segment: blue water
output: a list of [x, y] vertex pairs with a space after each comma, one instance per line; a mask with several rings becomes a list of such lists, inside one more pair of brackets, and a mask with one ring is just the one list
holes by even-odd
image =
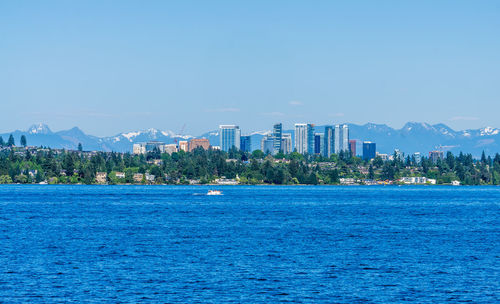
[[264, 187], [217, 187], [225, 192], [223, 196], [203, 196], [210, 187], [146, 186], [40, 186], [8, 185], [0, 187], [0, 303], [56, 303], [60, 302], [109, 303], [267, 303], [286, 302], [309, 303], [431, 303], [456, 302], [492, 303], [500, 301], [500, 187]]

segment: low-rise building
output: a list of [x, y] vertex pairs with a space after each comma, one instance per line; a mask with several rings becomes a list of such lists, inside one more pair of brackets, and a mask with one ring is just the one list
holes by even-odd
[[354, 185], [356, 184], [356, 180], [353, 178], [340, 178], [340, 180], [339, 180], [341, 185]]
[[133, 154], [145, 154], [146, 152], [146, 148], [144, 144], [143, 144], [137, 143], [139, 144], [133, 144]]
[[97, 172], [96, 175], [95, 179], [97, 183], [101, 184], [105, 184], [107, 181], [107, 173], [105, 172]]
[[431, 179], [424, 177], [420, 177], [416, 176], [418, 177], [402, 177], [399, 181], [406, 184], [436, 184], [436, 180], [435, 179]]
[[125, 178], [125, 173], [123, 172], [115, 172], [115, 174], [116, 178], [120, 178], [121, 179]]
[[204, 149], [204, 150], [208, 150], [210, 148], [210, 144], [208, 139], [204, 138], [199, 138], [201, 139], [191, 139], [189, 142], [188, 146], [189, 152], [191, 152], [195, 149], [200, 147]]
[[188, 142], [186, 141], [179, 141], [178, 145], [179, 147], [178, 146], [179, 151], [183, 151], [188, 152]]
[[237, 185], [238, 183], [238, 181], [234, 179], [220, 178], [219, 179], [215, 179], [215, 183], [221, 185]]
[[134, 182], [139, 183], [143, 181], [144, 175], [141, 173], [135, 173], [133, 176], [133, 178]]
[[147, 173], [145, 174], [145, 178], [147, 182], [151, 182], [151, 183], [155, 181], [155, 175], [154, 175]]
[[168, 144], [164, 145], [164, 153], [167, 153], [171, 155], [172, 153], [177, 152], [178, 152], [177, 145], [175, 144]]
[[387, 154], [385, 154], [379, 153], [377, 151], [376, 156], [381, 158], [384, 161], [388, 161], [390, 158], [391, 157]]

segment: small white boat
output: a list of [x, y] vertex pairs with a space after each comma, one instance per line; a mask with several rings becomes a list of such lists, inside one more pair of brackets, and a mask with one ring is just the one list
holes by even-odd
[[207, 194], [208, 195], [222, 195], [222, 191], [216, 190], [209, 190]]

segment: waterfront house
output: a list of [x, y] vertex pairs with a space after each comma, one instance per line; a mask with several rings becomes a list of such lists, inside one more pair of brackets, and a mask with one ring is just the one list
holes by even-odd
[[97, 172], [96, 175], [95, 179], [96, 183], [103, 184], [105, 184], [107, 181], [107, 173], [105, 172]]
[[144, 175], [141, 173], [136, 173], [133, 175], [133, 179], [135, 183], [141, 183], [143, 181]]

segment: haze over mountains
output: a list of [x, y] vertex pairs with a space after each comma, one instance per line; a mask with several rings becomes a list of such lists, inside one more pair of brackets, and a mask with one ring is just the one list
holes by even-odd
[[[471, 153], [475, 156], [480, 156], [483, 150], [488, 154], [492, 155], [500, 151], [500, 129], [488, 127], [468, 130], [456, 131], [443, 124], [430, 125], [426, 123], [409, 122], [400, 129], [395, 129], [383, 124], [368, 123], [363, 125], [349, 124], [350, 132], [350, 138], [358, 140], [358, 154], [361, 154], [361, 141], [371, 141], [377, 143], [377, 151], [381, 153], [392, 153], [397, 148], [408, 154], [416, 152], [426, 153], [431, 150], [440, 149], [457, 153], [461, 151]], [[81, 142], [85, 150], [114, 151], [121, 152], [131, 152], [134, 143], [156, 140], [171, 144], [176, 140], [187, 140], [194, 137], [207, 137], [212, 145], [219, 145], [218, 130], [210, 131], [198, 136], [184, 135], [179, 135], [171, 131], [165, 130], [151, 129], [122, 133], [108, 137], [98, 137], [86, 134], [77, 127], [68, 130], [53, 132], [46, 124], [36, 124], [24, 131], [18, 130], [11, 132], [0, 134], [5, 141], [11, 133], [19, 145], [20, 136], [25, 135], [30, 146], [45, 146], [55, 148], [76, 149]], [[252, 135], [252, 149], [259, 149], [262, 137], [271, 131], [263, 131], [248, 133], [243, 130], [242, 135]], [[315, 126], [315, 132], [322, 133], [325, 126]], [[293, 129], [283, 132], [293, 134]]]

